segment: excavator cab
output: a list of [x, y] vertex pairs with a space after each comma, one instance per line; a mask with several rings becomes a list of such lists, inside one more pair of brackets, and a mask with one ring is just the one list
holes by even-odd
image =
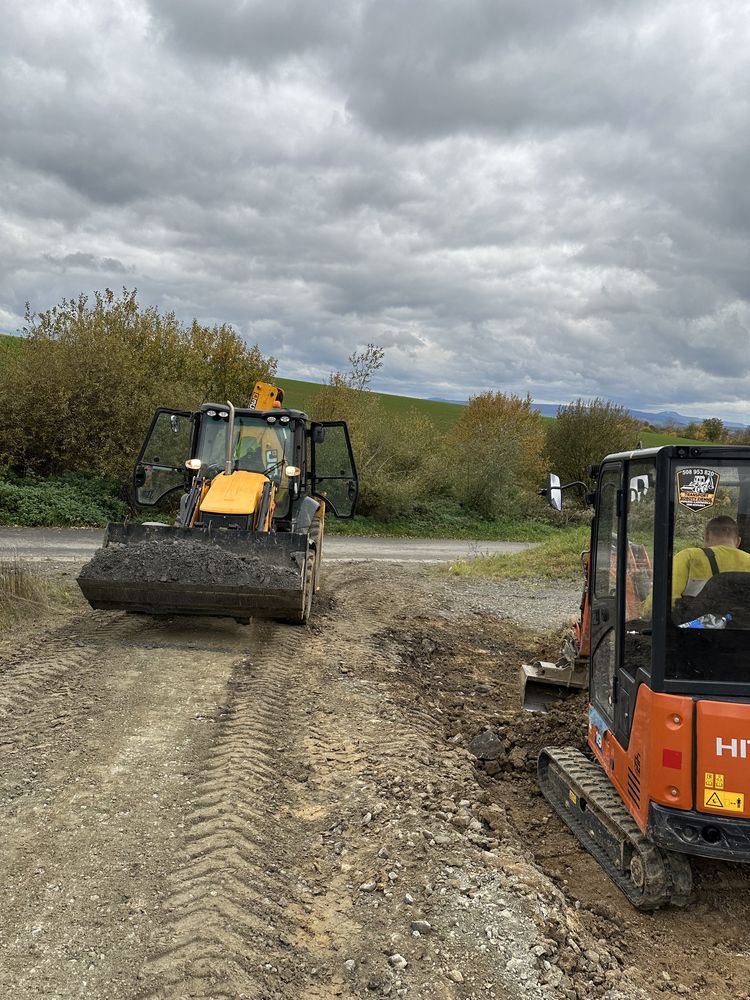
[[545, 796], [628, 897], [640, 910], [687, 902], [690, 890], [689, 854], [750, 862], [750, 520], [750, 447], [671, 446], [608, 456], [598, 469], [585, 600], [588, 618], [580, 623], [588, 642], [588, 744], [596, 764], [573, 748], [546, 748], [539, 758], [539, 779]]

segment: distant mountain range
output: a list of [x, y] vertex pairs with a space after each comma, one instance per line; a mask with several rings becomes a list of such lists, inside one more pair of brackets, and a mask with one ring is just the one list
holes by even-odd
[[[693, 422], [701, 422], [704, 417], [689, 417], [674, 411], [662, 411], [655, 413], [641, 410], [629, 409], [628, 412], [636, 419], [645, 421], [655, 426], [673, 425], [683, 427]], [[553, 417], [557, 415], [559, 404], [534, 403], [533, 408], [544, 416]], [[734, 429], [744, 429], [746, 425], [738, 422], [724, 421], [725, 428]], [[450, 399], [431, 397], [435, 401], [450, 403], [461, 405], [467, 405], [467, 401], [449, 400]]]

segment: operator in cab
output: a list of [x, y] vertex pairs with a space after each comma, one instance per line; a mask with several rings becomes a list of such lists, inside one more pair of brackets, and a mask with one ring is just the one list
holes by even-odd
[[707, 522], [704, 534], [704, 548], [692, 547], [683, 549], [674, 556], [672, 576], [672, 605], [681, 597], [696, 597], [701, 591], [708, 580], [718, 573], [750, 572], [750, 553], [744, 551], [739, 548], [741, 540], [735, 520], [728, 515], [719, 515]]

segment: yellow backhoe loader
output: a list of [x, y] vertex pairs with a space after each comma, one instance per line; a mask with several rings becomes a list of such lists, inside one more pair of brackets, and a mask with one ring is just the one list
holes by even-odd
[[174, 527], [156, 522], [109, 524], [102, 547], [77, 578], [84, 595], [93, 608], [157, 615], [229, 616], [244, 624], [255, 616], [302, 623], [308, 621], [317, 585], [326, 513], [341, 519], [353, 517], [359, 482], [345, 422], [311, 422], [304, 412], [283, 407], [283, 390], [266, 383], [256, 383], [247, 409], [231, 404], [204, 403], [196, 413], [163, 408], [156, 410], [137, 460], [133, 479], [136, 502], [143, 506], [157, 506], [167, 497], [181, 491], [179, 515]]

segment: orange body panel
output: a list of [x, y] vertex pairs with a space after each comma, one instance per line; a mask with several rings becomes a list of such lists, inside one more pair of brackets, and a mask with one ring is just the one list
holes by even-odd
[[201, 511], [208, 513], [214, 513], [240, 515], [255, 513], [264, 486], [269, 480], [260, 473], [245, 471], [236, 471], [229, 475], [219, 474], [212, 481], [209, 489], [201, 503]]
[[595, 755], [609, 776], [642, 831], [646, 829], [649, 801], [680, 809], [693, 809], [692, 776], [692, 741], [694, 702], [688, 697], [654, 693], [645, 685], [641, 685], [637, 696], [629, 744], [627, 751], [615, 739], [610, 730], [602, 734], [593, 722], [589, 723], [588, 741]]
[[723, 815], [735, 818], [750, 817], [750, 704], [702, 700], [697, 703], [696, 809], [709, 815]]

